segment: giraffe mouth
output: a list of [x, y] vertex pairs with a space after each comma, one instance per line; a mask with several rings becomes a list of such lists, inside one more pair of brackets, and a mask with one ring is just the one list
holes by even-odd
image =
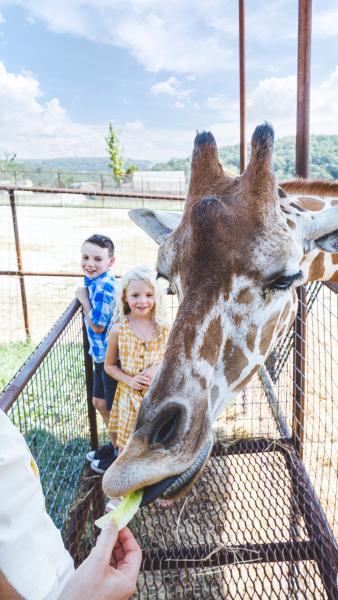
[[212, 447], [212, 443], [210, 440], [202, 449], [194, 463], [187, 469], [178, 475], [172, 476], [144, 488], [143, 496], [141, 506], [145, 506], [152, 502], [156, 499], [160, 497], [160, 506], [164, 507], [169, 506], [182, 495], [183, 491], [190, 487], [193, 482], [208, 460]]

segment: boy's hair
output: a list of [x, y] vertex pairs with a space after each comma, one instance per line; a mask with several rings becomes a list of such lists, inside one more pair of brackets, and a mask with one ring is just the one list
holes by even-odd
[[107, 236], [100, 234], [93, 234], [93, 235], [86, 239], [83, 243], [87, 243], [85, 242], [91, 243], [97, 245], [102, 248], [106, 248], [108, 249], [108, 253], [110, 257], [114, 256], [114, 244], [112, 240]]
[[126, 314], [129, 314], [130, 310], [129, 306], [125, 299], [125, 293], [130, 282], [134, 280], [141, 280], [153, 288], [155, 303], [152, 316], [155, 323], [160, 326], [163, 325], [168, 325], [168, 319], [164, 299], [164, 293], [160, 283], [156, 278], [156, 272], [148, 266], [141, 266], [133, 269], [124, 274], [119, 281], [115, 299], [115, 307], [112, 322], [122, 322]]

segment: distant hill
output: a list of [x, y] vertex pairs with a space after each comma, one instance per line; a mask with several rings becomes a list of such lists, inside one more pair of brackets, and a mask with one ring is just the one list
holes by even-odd
[[[87, 158], [67, 158], [45, 159], [26, 159], [20, 160], [20, 164], [24, 166], [28, 169], [34, 169], [51, 170], [69, 172], [83, 172], [87, 173], [96, 172], [109, 172], [108, 158], [94, 157], [89, 157]], [[126, 168], [131, 165], [136, 165], [139, 170], [150, 170], [155, 162], [144, 160], [137, 160], [127, 159], [123, 162]]]
[[[338, 135], [312, 135], [310, 138], [310, 175], [313, 178], [330, 179], [338, 179]], [[274, 168], [278, 180], [291, 178], [295, 176], [295, 136], [290, 136], [276, 140], [274, 148]], [[226, 166], [239, 172], [239, 144], [234, 145], [219, 147], [219, 155], [221, 163]], [[188, 178], [190, 174], [190, 167], [191, 157], [184, 159], [171, 159], [165, 163], [157, 163], [151, 168], [154, 170], [184, 170]], [[250, 157], [250, 146], [248, 143], [247, 148], [247, 156]]]
[[[103, 182], [105, 187], [114, 185], [107, 158], [93, 157], [91, 158], [65, 158], [38, 160], [38, 159], [15, 161], [7, 160], [0, 160], [0, 179], [17, 181], [27, 178], [37, 185], [59, 185], [66, 187], [82, 181], [94, 181]], [[311, 178], [330, 179], [338, 179], [338, 135], [311, 135], [310, 140], [310, 174]], [[295, 153], [295, 137], [291, 136], [276, 140], [274, 151], [274, 167], [278, 181], [294, 177]], [[173, 158], [166, 162], [156, 164], [148, 160], [129, 159], [125, 160], [125, 167], [136, 165], [141, 171], [154, 170], [183, 170], [189, 179], [191, 157], [184, 158]], [[221, 163], [239, 173], [239, 144], [220, 147], [219, 152]], [[249, 158], [250, 145], [248, 143], [247, 152]]]

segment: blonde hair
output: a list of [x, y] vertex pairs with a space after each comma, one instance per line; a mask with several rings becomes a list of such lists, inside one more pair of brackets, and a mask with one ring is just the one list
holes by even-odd
[[143, 281], [148, 285], [153, 288], [155, 304], [152, 310], [152, 317], [157, 326], [168, 326], [168, 319], [164, 299], [164, 293], [159, 282], [156, 278], [156, 272], [148, 266], [139, 266], [129, 271], [122, 276], [118, 284], [115, 299], [115, 306], [112, 319], [112, 323], [117, 322], [121, 322], [130, 311], [129, 306], [125, 299], [126, 291], [130, 282], [134, 280]]

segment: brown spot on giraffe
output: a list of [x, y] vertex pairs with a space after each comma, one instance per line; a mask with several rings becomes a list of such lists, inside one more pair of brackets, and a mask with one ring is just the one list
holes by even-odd
[[318, 254], [311, 263], [309, 272], [308, 281], [312, 281], [321, 279], [323, 277], [324, 273], [324, 252], [320, 251]]
[[287, 223], [290, 229], [296, 229], [296, 224], [291, 219], [287, 219]]
[[240, 384], [238, 384], [234, 390], [236, 392], [241, 391], [251, 379], [256, 371], [258, 370], [259, 366], [255, 366]]
[[253, 296], [250, 290], [251, 289], [247, 287], [240, 291], [235, 301], [241, 304], [249, 304], [251, 301], [252, 303]]
[[217, 360], [220, 346], [222, 341], [222, 328], [220, 316], [209, 323], [207, 330], [204, 337], [202, 345], [200, 349], [200, 357], [204, 359], [214, 366]]
[[242, 322], [243, 318], [241, 314], [235, 313], [233, 313], [233, 319], [234, 325], [238, 328]]
[[219, 387], [215, 385], [213, 385], [211, 389], [210, 398], [212, 403], [213, 403], [218, 399], [219, 395]]
[[207, 384], [206, 379], [193, 369], [192, 372], [192, 376], [197, 379], [202, 389], [206, 390]]
[[279, 319], [279, 321], [278, 325], [281, 326], [283, 325], [289, 314], [291, 307], [291, 303], [292, 302], [288, 301], [284, 308], [282, 313]]
[[254, 348], [255, 341], [257, 334], [257, 325], [253, 324], [250, 324], [247, 331], [246, 340], [249, 351], [252, 352]]
[[279, 312], [275, 312], [268, 320], [263, 329], [261, 333], [261, 336], [259, 349], [261, 355], [265, 355], [270, 345], [273, 334], [279, 314]]
[[338, 205], [338, 200], [332, 200], [331, 202], [331, 206], [333, 207]]
[[319, 211], [326, 207], [326, 203], [321, 200], [317, 198], [304, 196], [304, 197], [298, 199], [297, 202], [299, 205], [308, 210], [315, 211]]
[[332, 263], [335, 264], [333, 265], [338, 264], [338, 254], [336, 253], [334, 255], [333, 253], [331, 257], [332, 259]]
[[230, 384], [237, 380], [243, 370], [248, 364], [248, 360], [243, 351], [239, 346], [233, 344], [232, 338], [228, 338], [224, 350], [224, 373], [229, 384]]

